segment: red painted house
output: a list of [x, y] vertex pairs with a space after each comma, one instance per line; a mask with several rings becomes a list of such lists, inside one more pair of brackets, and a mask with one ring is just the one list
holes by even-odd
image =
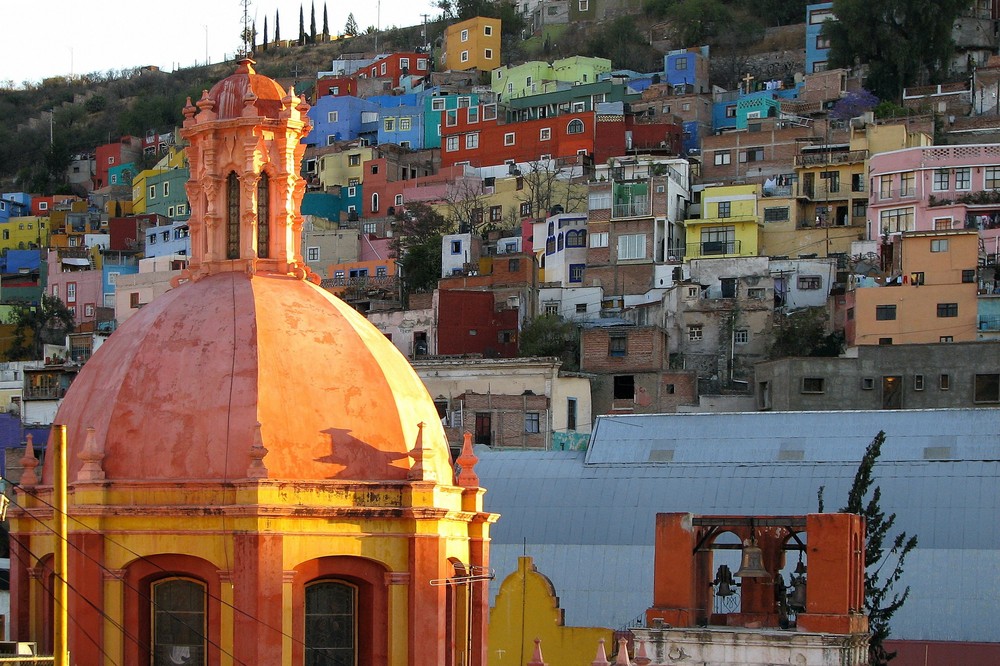
[[357, 96], [357, 82], [353, 76], [326, 76], [319, 78], [316, 85], [315, 94], [316, 98], [324, 96]]
[[512, 358], [517, 356], [518, 309], [496, 309], [494, 295], [491, 291], [442, 290], [439, 294], [438, 339], [438, 353], [442, 355], [481, 354], [486, 357]]
[[109, 237], [109, 249], [113, 251], [122, 251], [126, 252], [138, 250], [143, 247], [145, 232], [148, 228], [170, 223], [169, 218], [158, 214], [141, 214], [132, 216], [110, 218], [108, 223]]
[[94, 189], [100, 189], [109, 184], [109, 169], [119, 165], [134, 161], [142, 155], [142, 141], [136, 137], [126, 135], [113, 142], [96, 147], [96, 173], [94, 177]]
[[596, 119], [593, 157], [595, 164], [605, 163], [609, 158], [636, 152], [659, 154], [679, 155], [682, 147], [683, 129], [680, 125], [664, 122], [647, 122], [646, 117], [630, 113], [624, 114], [599, 114]]
[[391, 87], [396, 87], [400, 85], [401, 80], [408, 76], [424, 77], [430, 73], [430, 61], [427, 55], [414, 52], [402, 52], [389, 54], [374, 61], [371, 65], [357, 71], [357, 75], [363, 78], [382, 79], [391, 79]]
[[591, 112], [572, 113], [549, 118], [502, 124], [498, 118], [495, 104], [485, 104], [447, 111], [441, 128], [442, 134], [441, 162], [443, 167], [465, 162], [476, 167], [500, 164], [506, 161], [529, 162], [547, 156], [554, 159], [575, 157], [581, 154], [594, 154], [595, 114]]
[[79, 200], [79, 197], [72, 195], [31, 196], [31, 216], [48, 217], [56, 207], [65, 203]]

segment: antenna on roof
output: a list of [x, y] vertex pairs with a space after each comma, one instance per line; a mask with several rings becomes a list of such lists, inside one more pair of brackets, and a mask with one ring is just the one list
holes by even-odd
[[239, 0], [242, 7], [242, 23], [241, 38], [243, 45], [242, 51], [240, 55], [247, 58], [251, 57], [255, 39], [254, 30], [251, 24], [249, 9], [250, 11], [251, 0]]

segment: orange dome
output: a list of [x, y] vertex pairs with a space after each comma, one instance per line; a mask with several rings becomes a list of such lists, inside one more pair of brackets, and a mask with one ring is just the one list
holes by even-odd
[[240, 62], [236, 72], [214, 84], [208, 95], [216, 104], [214, 110], [219, 120], [241, 117], [245, 106], [245, 97], [251, 90], [257, 99], [254, 103], [260, 117], [277, 118], [283, 106], [282, 101], [286, 96], [286, 91], [273, 79], [256, 73], [253, 67], [253, 60], [245, 59]]
[[[452, 472], [446, 440], [436, 409], [421, 381], [391, 343], [356, 311], [317, 286], [292, 277], [228, 272], [187, 283], [159, 297], [127, 321], [84, 366], [66, 396], [54, 422], [68, 425], [69, 480], [75, 480], [89, 426], [95, 428], [95, 444], [104, 450], [103, 467], [108, 480], [234, 480], [247, 478], [258, 421], [268, 479], [404, 481], [414, 461], [410, 454], [418, 439], [418, 423], [423, 423], [423, 468], [441, 482], [451, 483]], [[51, 484], [51, 469], [46, 465], [44, 481]]]

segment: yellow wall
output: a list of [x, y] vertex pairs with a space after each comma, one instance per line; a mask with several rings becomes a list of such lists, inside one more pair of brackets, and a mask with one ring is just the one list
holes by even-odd
[[[758, 256], [760, 245], [760, 223], [757, 207], [758, 197], [756, 185], [706, 187], [702, 194], [702, 219], [690, 219], [685, 222], [687, 251], [686, 258], [740, 256]], [[735, 245], [731, 248], [733, 252], [707, 255], [702, 253], [702, 230], [729, 226], [735, 227]], [[730, 206], [729, 217], [720, 217], [720, 204], [724, 202], [728, 202]]]
[[[475, 17], [446, 27], [444, 44], [445, 54], [445, 69], [462, 71], [476, 69], [483, 71], [491, 71], [501, 64], [500, 54], [501, 42], [500, 34], [501, 26], [501, 19]], [[468, 30], [468, 40], [461, 41], [462, 32]], [[460, 55], [464, 52], [468, 52], [468, 60], [463, 62]], [[491, 57], [487, 58], [484, 53], [488, 48], [491, 52]], [[484, 35], [487, 27], [491, 30], [491, 36]]]
[[49, 217], [24, 216], [11, 218], [9, 222], [0, 225], [0, 249], [28, 249], [33, 245], [37, 247], [46, 247], [49, 243]]
[[506, 577], [501, 585], [489, 618], [489, 666], [508, 666], [512, 664], [524, 664], [532, 660], [535, 638], [539, 639], [545, 662], [554, 665], [588, 664], [592, 662], [599, 640], [603, 638], [609, 647], [612, 643], [613, 633], [611, 629], [563, 626], [563, 611], [559, 608], [556, 593], [548, 578], [536, 570], [531, 557], [519, 557], [517, 570]]
[[[329, 153], [321, 156], [318, 160], [317, 169], [317, 175], [321, 183], [325, 187], [340, 185], [347, 187], [353, 177], [360, 185], [364, 180], [364, 164], [375, 156], [372, 147], [364, 146], [340, 152]], [[361, 155], [357, 165], [351, 167], [349, 155]]]

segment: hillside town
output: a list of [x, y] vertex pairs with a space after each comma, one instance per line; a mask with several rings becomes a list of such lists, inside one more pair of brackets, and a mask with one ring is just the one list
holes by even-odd
[[[290, 81], [260, 75], [248, 53], [202, 97], [186, 99], [180, 125], [112, 139], [74, 156], [65, 177], [75, 194], [0, 193], [0, 434], [5, 478], [19, 485], [11, 523], [10, 594], [2, 638], [55, 649], [42, 631], [54, 607], [37, 599], [52, 574], [51, 535], [30, 520], [51, 510], [53, 424], [68, 424], [71, 492], [87, 524], [72, 539], [83, 555], [70, 571], [92, 578], [73, 591], [70, 609], [99, 608], [68, 630], [80, 664], [267, 663], [508, 666], [710, 663], [869, 664], [863, 518], [839, 510], [872, 438], [887, 436], [877, 472], [886, 503], [915, 540], [903, 584], [910, 596], [893, 621], [894, 664], [996, 663], [1000, 648], [989, 621], [1000, 608], [995, 593], [980, 588], [976, 572], [1000, 562], [997, 522], [1000, 401], [1000, 2], [973, 2], [954, 28], [953, 82], [904, 88], [899, 103], [885, 104], [866, 89], [864, 68], [831, 68], [824, 23], [838, 20], [827, 1], [807, 6], [802, 54], [765, 54], [729, 90], [711, 79], [713, 50], [704, 44], [669, 50], [652, 73], [616, 69], [609, 59], [585, 55], [514, 63], [504, 56], [500, 19], [480, 16], [451, 23], [439, 43], [409, 51], [350, 54]], [[202, 582], [211, 604], [198, 606], [205, 634], [162, 639], [154, 605], [135, 589], [158, 590], [156, 570]], [[596, 1], [519, 2], [529, 27], [602, 19]], [[311, 589], [325, 605], [349, 605], [350, 641], [309, 634]], [[129, 565], [149, 545], [144, 519], [184, 545]], [[239, 493], [259, 510], [214, 522]], [[222, 567], [204, 543], [232, 531]], [[417, 545], [417, 525], [433, 516], [433, 546]], [[336, 479], [337, 492], [321, 498], [311, 479]], [[294, 621], [263, 600], [276, 598], [307, 619]], [[164, 516], [194, 496], [208, 508]], [[271, 532], [266, 520], [289, 520], [283, 542]], [[253, 587], [233, 586], [241, 566], [253, 571]], [[136, 622], [134, 643], [107, 628]], [[116, 547], [95, 545], [101, 530], [118, 536]], [[348, 538], [353, 529], [371, 539], [367, 550]], [[305, 563], [279, 562], [284, 547]], [[310, 429], [326, 413], [342, 420]], [[320, 429], [327, 448], [308, 446]], [[292, 533], [316, 540], [292, 547]], [[296, 282], [283, 293], [268, 281]]]

